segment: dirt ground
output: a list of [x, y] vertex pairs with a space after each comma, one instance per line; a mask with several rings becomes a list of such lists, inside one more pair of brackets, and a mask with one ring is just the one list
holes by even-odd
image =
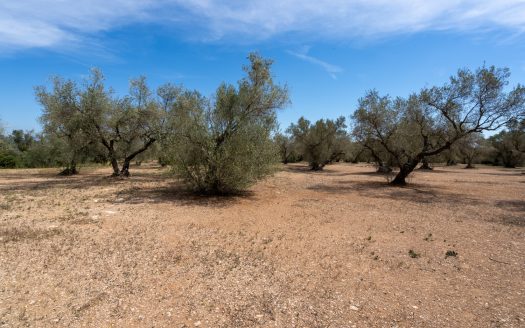
[[439, 327], [525, 327], [525, 176], [520, 170], [486, 167], [470, 170], [440, 167], [430, 172], [416, 172], [407, 188], [389, 187], [372, 166], [343, 164], [328, 166], [324, 172], [310, 172], [303, 164], [293, 164], [255, 186], [245, 195], [231, 198], [196, 196], [183, 191], [179, 183], [157, 166], [133, 168], [131, 179], [109, 179], [110, 169], [85, 168], [79, 176], [66, 178], [56, 176], [56, 170], [0, 170], [0, 327]]

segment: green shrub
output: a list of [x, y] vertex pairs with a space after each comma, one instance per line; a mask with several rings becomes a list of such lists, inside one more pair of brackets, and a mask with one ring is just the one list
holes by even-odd
[[15, 155], [11, 153], [7, 152], [0, 152], [0, 168], [13, 168], [17, 167], [18, 161], [18, 157]]
[[186, 92], [180, 95], [174, 107], [172, 117], [175, 117], [172, 136], [168, 139], [169, 161], [175, 172], [195, 190], [208, 193], [234, 193], [244, 190], [256, 181], [270, 174], [279, 158], [277, 148], [271, 137], [276, 127], [276, 110], [284, 106], [288, 101], [287, 89], [273, 84], [270, 71], [271, 61], [266, 60], [255, 54], [249, 56], [251, 66], [244, 69], [248, 76], [239, 81], [238, 87], [224, 84], [219, 87], [213, 101], [204, 98], [195, 92]]

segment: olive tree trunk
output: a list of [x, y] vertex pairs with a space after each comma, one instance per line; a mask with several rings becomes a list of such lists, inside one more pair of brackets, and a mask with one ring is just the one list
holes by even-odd
[[402, 186], [406, 185], [406, 179], [409, 174], [416, 168], [420, 161], [419, 159], [415, 159], [410, 161], [409, 161], [400, 166], [400, 170], [395, 177], [391, 182], [392, 185], [398, 186]]

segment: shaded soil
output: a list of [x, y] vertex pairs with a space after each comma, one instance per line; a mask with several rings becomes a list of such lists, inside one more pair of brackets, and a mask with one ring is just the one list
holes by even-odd
[[0, 327], [302, 327], [525, 327], [525, 176], [518, 170], [484, 167], [471, 170], [436, 166], [432, 172], [417, 171], [405, 188], [388, 187], [385, 177], [374, 173], [373, 166], [342, 164], [328, 166], [325, 172], [313, 172], [293, 163], [239, 197], [208, 197], [192, 195], [158, 166], [133, 167], [131, 179], [109, 179], [110, 169], [82, 169], [79, 176], [59, 177], [56, 170], [0, 170]]

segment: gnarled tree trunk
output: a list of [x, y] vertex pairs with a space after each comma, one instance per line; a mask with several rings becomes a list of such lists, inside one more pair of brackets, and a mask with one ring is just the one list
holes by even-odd
[[473, 164], [473, 158], [467, 158], [467, 164], [465, 168], [466, 169], [471, 169], [475, 168]]
[[64, 170], [59, 173], [59, 175], [66, 176], [75, 175], [79, 173], [77, 169], [77, 164], [75, 160], [72, 160], [69, 164]]
[[124, 162], [121, 170], [120, 173], [121, 176], [128, 177], [130, 176], [129, 169], [130, 165], [130, 161], [125, 160]]
[[406, 179], [409, 174], [416, 168], [420, 161], [420, 160], [416, 158], [407, 162], [400, 166], [400, 170], [393, 180], [391, 182], [392, 185], [398, 186], [402, 186], [406, 185]]
[[311, 169], [311, 170], [316, 171], [321, 171], [323, 169], [324, 165], [325, 164], [316, 163], [318, 162], [312, 162], [314, 163], [310, 163]]
[[422, 170], [432, 170], [434, 169], [430, 166], [428, 161], [427, 158], [423, 158], [422, 161], [422, 166], [419, 168]]
[[117, 159], [114, 156], [110, 155], [111, 157], [111, 163], [113, 171], [112, 176], [119, 176], [120, 174], [120, 170]]

